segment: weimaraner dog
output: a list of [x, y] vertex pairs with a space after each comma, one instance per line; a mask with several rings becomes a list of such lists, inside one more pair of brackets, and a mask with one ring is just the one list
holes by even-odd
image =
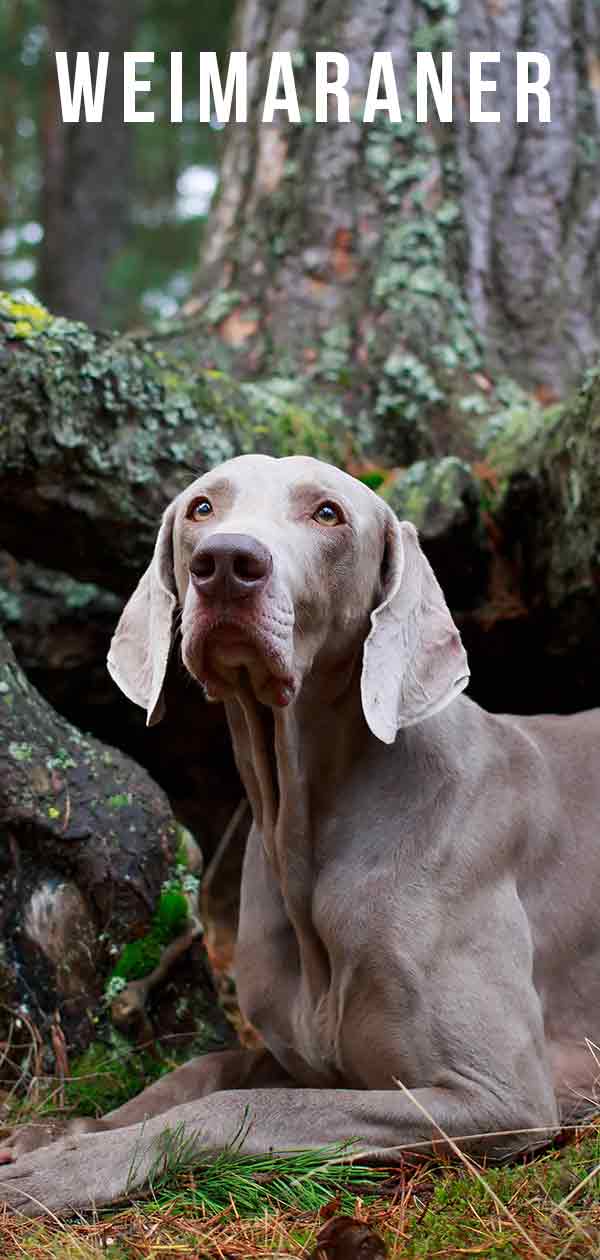
[[600, 710], [573, 717], [519, 718], [487, 714], [461, 693], [469, 680], [465, 653], [443, 596], [411, 524], [399, 523], [384, 501], [353, 477], [311, 458], [250, 455], [231, 460], [198, 479], [165, 510], [151, 564], [125, 609], [113, 639], [108, 666], [119, 687], [155, 721], [161, 717], [163, 681], [180, 618], [182, 661], [212, 701], [224, 701], [238, 765], [255, 817], [244, 863], [236, 971], [240, 1008], [262, 1034], [266, 1049], [205, 1055], [170, 1074], [95, 1126], [22, 1157], [1, 1170], [0, 1197], [23, 1211], [83, 1209], [115, 1200], [146, 1183], [166, 1130], [177, 1131], [200, 1153], [220, 1151], [243, 1129], [246, 1152], [312, 1147], [354, 1138], [362, 1154], [388, 1162], [445, 1134], [501, 1156], [550, 1134], [562, 1120], [594, 1108], [595, 1043], [600, 1037], [600, 773]]

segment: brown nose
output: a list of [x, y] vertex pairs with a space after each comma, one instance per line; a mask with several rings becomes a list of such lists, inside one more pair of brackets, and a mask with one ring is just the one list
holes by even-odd
[[200, 594], [214, 598], [241, 599], [260, 592], [266, 584], [272, 571], [273, 563], [271, 554], [267, 547], [251, 536], [240, 534], [216, 533], [196, 548], [190, 562], [190, 573], [193, 584]]

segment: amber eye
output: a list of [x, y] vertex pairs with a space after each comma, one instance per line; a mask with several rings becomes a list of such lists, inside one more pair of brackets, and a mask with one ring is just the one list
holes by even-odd
[[335, 526], [343, 523], [343, 518], [340, 510], [333, 502], [326, 501], [320, 505], [313, 515], [313, 519], [322, 525], [329, 526]]
[[207, 497], [202, 497], [192, 503], [187, 513], [187, 518], [196, 521], [203, 520], [213, 512], [212, 505]]

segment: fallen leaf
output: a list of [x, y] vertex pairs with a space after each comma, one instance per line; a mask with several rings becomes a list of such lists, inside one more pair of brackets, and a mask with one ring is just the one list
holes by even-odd
[[319, 1211], [319, 1215], [322, 1220], [327, 1221], [336, 1216], [339, 1212], [341, 1205], [341, 1195], [337, 1195], [326, 1203]]
[[550, 386], [542, 383], [535, 390], [535, 396], [540, 405], [544, 407], [551, 406], [560, 400], [560, 394]]
[[319, 1233], [314, 1250], [308, 1260], [386, 1260], [387, 1252], [382, 1240], [363, 1222], [347, 1216], [341, 1216], [330, 1220]]
[[257, 331], [258, 321], [244, 316], [243, 312], [238, 309], [231, 312], [221, 323], [219, 327], [219, 334], [225, 343], [235, 348], [240, 346]]

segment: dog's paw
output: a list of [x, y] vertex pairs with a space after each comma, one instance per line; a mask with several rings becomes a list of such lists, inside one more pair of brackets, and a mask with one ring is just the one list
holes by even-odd
[[39, 1149], [47, 1146], [59, 1138], [65, 1131], [65, 1126], [63, 1122], [51, 1120], [42, 1120], [8, 1130], [6, 1136], [0, 1136], [0, 1165], [9, 1164]]
[[96, 1133], [68, 1136], [0, 1168], [0, 1203], [4, 1203], [12, 1210], [28, 1216], [49, 1215], [65, 1216], [77, 1211], [87, 1211], [124, 1197], [132, 1181], [136, 1157], [136, 1140], [126, 1129], [116, 1133]]
[[[0, 1201], [15, 1211], [32, 1216], [53, 1213], [60, 1205], [59, 1186], [62, 1180], [61, 1173], [64, 1160], [64, 1142], [60, 1141], [27, 1153], [21, 1152], [18, 1158], [14, 1157], [14, 1162], [0, 1168]], [[62, 1204], [66, 1209], [69, 1204]]]

